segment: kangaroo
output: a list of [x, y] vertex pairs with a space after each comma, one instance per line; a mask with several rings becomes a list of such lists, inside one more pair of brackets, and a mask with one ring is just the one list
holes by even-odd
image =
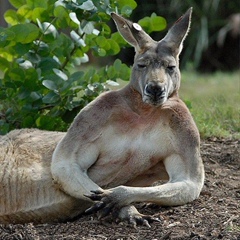
[[[204, 169], [200, 154], [200, 139], [198, 130], [188, 109], [178, 95], [180, 84], [179, 55], [182, 49], [183, 42], [189, 30], [192, 9], [189, 9], [170, 29], [164, 38], [160, 41], [155, 41], [138, 25], [114, 13], [111, 14], [118, 30], [125, 40], [135, 48], [136, 53], [129, 84], [119, 90], [106, 92], [102, 94], [80, 111], [66, 133], [42, 131], [34, 129], [15, 130], [0, 138], [1, 159], [0, 180], [0, 223], [49, 222], [66, 221], [84, 212], [88, 213], [99, 212], [100, 218], [111, 214], [120, 219], [129, 221], [135, 228], [140, 223], [150, 226], [149, 222], [159, 220], [151, 216], [143, 215], [132, 205], [137, 202], [144, 202], [153, 203], [165, 206], [176, 206], [188, 203], [198, 198], [204, 183]], [[155, 184], [164, 179], [165, 184]]]

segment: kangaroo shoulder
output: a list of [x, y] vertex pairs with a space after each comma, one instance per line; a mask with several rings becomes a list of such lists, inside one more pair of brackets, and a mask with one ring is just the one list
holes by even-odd
[[90, 123], [97, 120], [99, 124], [103, 123], [105, 119], [109, 118], [108, 117], [114, 109], [115, 107], [121, 104], [121, 95], [117, 92], [119, 91], [111, 91], [103, 93], [81, 110], [74, 120], [74, 123], [77, 124], [82, 121], [84, 122], [86, 121]]
[[199, 145], [199, 139], [200, 139], [198, 130], [193, 118], [189, 110], [185, 104], [181, 99], [177, 98], [172, 98], [174, 99], [169, 100], [166, 107], [168, 110], [169, 124], [173, 132], [177, 134], [182, 138], [184, 138], [188, 141], [194, 142]]
[[118, 93], [118, 91], [110, 91], [105, 93], [104, 93], [99, 96], [89, 104], [81, 110], [77, 116], [75, 118], [68, 131], [68, 135], [74, 136], [76, 135], [80, 136], [84, 136], [85, 139], [89, 137], [94, 138], [95, 135], [99, 135], [99, 131], [102, 131], [103, 128], [106, 124], [117, 107], [121, 105], [121, 94]]

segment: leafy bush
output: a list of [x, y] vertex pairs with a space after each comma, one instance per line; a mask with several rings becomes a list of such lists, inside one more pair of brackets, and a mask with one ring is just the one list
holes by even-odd
[[[3, 74], [0, 84], [0, 134], [4, 134], [14, 128], [35, 127], [50, 130], [65, 130], [78, 112], [82, 108], [99, 94], [107, 89], [106, 80], [116, 81], [118, 78], [128, 81], [131, 69], [117, 59], [112, 66], [107, 66], [100, 68], [92, 67], [82, 68], [85, 63], [89, 62], [89, 52], [97, 57], [104, 57], [118, 54], [121, 47], [127, 45], [118, 33], [112, 33], [108, 23], [110, 19], [110, 12], [117, 12], [125, 16], [129, 16], [137, 5], [134, 0], [105, 0], [101, 1], [95, 0], [10, 0], [10, 2], [17, 10], [8, 10], [4, 16], [9, 25], [8, 29], [0, 27], [0, 70]], [[150, 24], [150, 31], [162, 29], [166, 26], [165, 20], [153, 14], [150, 18], [141, 20], [145, 27]]]

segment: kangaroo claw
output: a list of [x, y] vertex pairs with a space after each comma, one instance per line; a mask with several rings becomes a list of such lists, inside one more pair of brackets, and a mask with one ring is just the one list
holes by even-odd
[[92, 194], [88, 195], [83, 194], [85, 195], [84, 196], [92, 200], [93, 201], [99, 201], [103, 198], [102, 197], [103, 192], [100, 190], [94, 190], [96, 191], [91, 191]]
[[151, 228], [151, 227], [150, 223], [155, 222], [159, 222], [161, 221], [157, 218], [152, 217], [147, 215], [133, 215], [135, 216], [130, 216], [128, 220], [129, 224], [132, 225], [136, 230], [138, 224], [139, 225], [143, 225], [149, 228]]
[[106, 206], [106, 203], [105, 203], [101, 201], [96, 203], [93, 205], [93, 206], [85, 210], [86, 215], [87, 214], [91, 214], [96, 212], [102, 209]]
[[137, 228], [137, 225], [143, 225], [149, 227], [147, 228], [151, 228], [150, 223], [155, 222], [160, 222], [160, 219], [149, 215], [145, 215], [138, 212], [136, 208], [133, 206], [126, 206], [122, 208], [121, 207], [118, 218], [120, 218], [120, 220], [127, 220], [130, 225], [135, 228]]

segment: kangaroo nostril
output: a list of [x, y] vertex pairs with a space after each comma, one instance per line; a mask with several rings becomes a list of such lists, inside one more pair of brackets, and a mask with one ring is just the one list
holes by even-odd
[[165, 91], [165, 87], [160, 86], [155, 84], [147, 84], [145, 87], [145, 94], [152, 96], [156, 98], [156, 97], [160, 97]]

